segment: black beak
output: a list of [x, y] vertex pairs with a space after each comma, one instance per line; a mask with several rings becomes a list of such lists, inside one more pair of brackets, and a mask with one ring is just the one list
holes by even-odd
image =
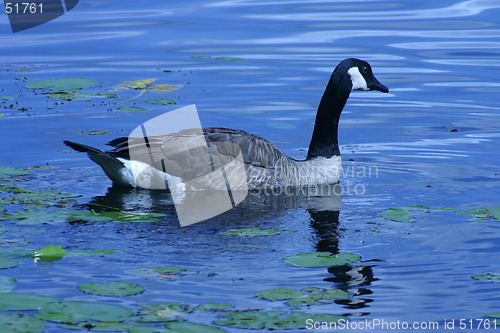
[[382, 84], [377, 80], [375, 79], [372, 83], [368, 85], [368, 88], [371, 90], [376, 90], [384, 93], [388, 93], [389, 91], [389, 90], [386, 86]]

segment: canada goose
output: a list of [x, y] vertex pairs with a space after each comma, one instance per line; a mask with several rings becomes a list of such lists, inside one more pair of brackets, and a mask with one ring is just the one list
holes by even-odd
[[[134, 177], [133, 167], [136, 160], [130, 158], [131, 147], [136, 146], [144, 150], [144, 138], [137, 139], [137, 143], [128, 138], [119, 138], [107, 143], [116, 148], [107, 152], [99, 149], [68, 141], [63, 142], [75, 150], [87, 153], [89, 157], [101, 167], [115, 185], [148, 188], [163, 188], [153, 186], [155, 177], [165, 184], [165, 179], [172, 177], [177, 179], [178, 191], [186, 190], [184, 178], [192, 178], [193, 173], [198, 174], [213, 157], [207, 155], [207, 150], [196, 153], [190, 151], [180, 157], [170, 158], [169, 152], [176, 151], [188, 140], [204, 137], [211, 150], [214, 146], [223, 155], [235, 156], [241, 153], [246, 173], [246, 181], [244, 185], [251, 189], [257, 189], [269, 186], [303, 186], [333, 184], [339, 181], [342, 168], [338, 140], [338, 123], [342, 111], [352, 90], [376, 90], [387, 93], [389, 89], [376, 79], [369, 64], [359, 59], [350, 58], [341, 61], [333, 71], [318, 108], [313, 132], [306, 160], [296, 160], [284, 154], [273, 144], [264, 138], [244, 131], [224, 128], [206, 128], [201, 131], [187, 129], [173, 134], [147, 138], [147, 151], [141, 152], [144, 156], [150, 154], [152, 150], [167, 157], [162, 159], [160, 164], [152, 165], [155, 175], [150, 175], [148, 181]], [[203, 189], [207, 189], [207, 184], [203, 184]]]

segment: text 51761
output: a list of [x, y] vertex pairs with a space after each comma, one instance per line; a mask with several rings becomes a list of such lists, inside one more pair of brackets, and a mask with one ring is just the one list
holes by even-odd
[[8, 14], [36, 14], [43, 13], [43, 3], [27, 2], [5, 2], [5, 7], [7, 15]]

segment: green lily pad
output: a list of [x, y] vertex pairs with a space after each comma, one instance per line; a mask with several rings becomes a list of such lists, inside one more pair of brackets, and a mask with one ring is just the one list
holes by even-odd
[[271, 289], [262, 291], [257, 294], [258, 297], [269, 300], [274, 301], [285, 300], [299, 297], [303, 295], [300, 291], [295, 290], [286, 288], [278, 288], [276, 289]]
[[349, 295], [347, 292], [339, 290], [330, 290], [313, 287], [297, 290], [285, 288], [281, 288], [265, 290], [258, 293], [257, 296], [264, 299], [275, 301], [287, 300], [286, 305], [297, 307], [305, 305], [315, 305], [328, 304], [324, 302], [320, 302], [320, 300], [349, 299]]
[[86, 293], [104, 296], [125, 296], [136, 295], [141, 293], [145, 290], [141, 285], [134, 283], [123, 281], [110, 281], [105, 283], [95, 282], [89, 282], [83, 283], [78, 286], [78, 289]]
[[500, 206], [495, 206], [497, 207], [487, 207], [474, 209], [463, 211], [458, 215], [467, 216], [474, 216], [475, 221], [476, 220], [486, 220], [492, 218], [496, 221], [500, 221]]
[[223, 319], [214, 321], [214, 324], [245, 329], [264, 330], [276, 330], [280, 329], [284, 330], [289, 329], [307, 329], [307, 320], [311, 320], [314, 322], [338, 322], [347, 320], [347, 317], [323, 313], [307, 313], [295, 311], [296, 312], [274, 311], [241, 311], [220, 315], [226, 319]]
[[2, 330], [2, 333], [34, 333], [43, 332], [46, 325], [44, 321], [38, 318], [33, 317], [23, 313], [0, 313], [0, 326]]
[[281, 129], [293, 129], [297, 127], [293, 124], [285, 122], [271, 121], [273, 122], [267, 122], [266, 125], [270, 127]]
[[340, 266], [360, 260], [361, 257], [359, 255], [351, 253], [340, 253], [335, 255], [329, 252], [313, 252], [311, 253], [304, 253], [288, 257], [284, 261], [286, 264], [298, 267], [321, 267]]
[[94, 131], [89, 131], [83, 132], [80, 134], [89, 135], [103, 135], [108, 133], [111, 131], [105, 130], [96, 130]]
[[484, 316], [488, 317], [493, 318], [499, 318], [500, 320], [500, 312], [492, 312], [494, 313], [489, 313]]
[[32, 170], [43, 170], [56, 169], [60, 168], [60, 166], [56, 166], [45, 165], [41, 166], [34, 166], [28, 167], [25, 169]]
[[46, 305], [38, 311], [38, 316], [43, 319], [49, 321], [68, 324], [75, 324], [91, 320], [107, 322], [120, 322], [129, 320], [133, 314], [131, 310], [122, 306], [112, 304], [81, 301], [61, 301]]
[[182, 315], [193, 311], [188, 305], [181, 303], [156, 303], [152, 304], [142, 305], [142, 309], [137, 312], [137, 317], [133, 318], [137, 322], [165, 322], [176, 321], [180, 320]]
[[8, 96], [0, 96], [0, 101], [13, 101], [14, 99], [14, 97]]
[[388, 210], [381, 212], [381, 216], [386, 219], [399, 222], [410, 222], [410, 220], [407, 216], [411, 214], [408, 210], [400, 208], [389, 208]]
[[5, 276], [1, 275], [3, 276], [0, 276], [0, 293], [6, 293], [10, 292], [14, 289], [14, 285], [16, 281], [16, 279]]
[[116, 110], [118, 111], [148, 111], [148, 109], [135, 107], [131, 107], [125, 106], [126, 107], [121, 107]]
[[88, 101], [92, 100], [96, 98], [116, 98], [119, 96], [113, 93], [99, 92], [92, 92], [70, 91], [62, 91], [60, 92], [56, 92], [48, 94], [50, 98], [71, 101]]
[[241, 61], [245, 60], [245, 58], [235, 57], [216, 57], [215, 60], [226, 61]]
[[68, 222], [77, 222], [81, 221], [98, 222], [110, 222], [114, 221], [123, 222], [155, 222], [160, 221], [159, 217], [165, 216], [166, 214], [141, 212], [99, 212], [79, 210], [61, 209], [51, 211], [36, 209], [27, 209], [12, 213], [4, 213], [0, 218], [7, 220], [12, 220], [17, 224], [23, 225], [44, 224], [50, 224]]
[[239, 228], [237, 229], [230, 229], [226, 231], [222, 232], [220, 232], [221, 235], [238, 236], [252, 237], [257, 236], [266, 236], [278, 234], [284, 234], [296, 232], [293, 230], [280, 230], [270, 229], [248, 228]]
[[429, 210], [429, 207], [422, 205], [410, 205], [402, 207], [404, 209], [408, 209], [425, 210]]
[[8, 259], [3, 257], [0, 257], [0, 269], [6, 269], [15, 267], [19, 265], [19, 261], [15, 260]]
[[13, 176], [21, 176], [30, 175], [33, 173], [32, 172], [25, 169], [21, 169], [8, 167], [0, 167], [0, 179], [3, 178], [5, 178]]
[[210, 56], [191, 56], [191, 58], [196, 59], [202, 59], [206, 60], [211, 59], [213, 58]]
[[213, 302], [207, 302], [197, 306], [193, 311], [208, 312], [227, 311], [227, 309], [234, 308], [234, 306], [230, 304], [219, 303]]
[[59, 301], [58, 299], [51, 297], [39, 295], [30, 294], [22, 293], [15, 293], [11, 292], [9, 293], [2, 293], [0, 299], [0, 310], [3, 311], [21, 311], [36, 310], [47, 304]]
[[471, 278], [478, 280], [486, 280], [494, 282], [500, 282], [500, 273], [484, 273], [486, 274], [481, 274], [471, 275]]
[[144, 80], [128, 81], [122, 82], [118, 84], [117, 90], [124, 89], [145, 89], [150, 86], [153, 82], [157, 80], [158, 79], [146, 79]]
[[50, 79], [34, 81], [25, 84], [25, 87], [29, 89], [49, 89], [53, 91], [70, 91], [93, 87], [99, 84], [95, 80], [84, 78], [56, 78], [54, 79]]
[[168, 332], [177, 333], [224, 333], [227, 331], [220, 328], [212, 326], [201, 324], [189, 322], [172, 322], [164, 325], [170, 328]]
[[158, 218], [166, 216], [166, 214], [158, 213], [145, 212], [127, 211], [115, 211], [111, 212], [105, 212], [93, 213], [94, 216], [104, 218], [108, 218], [109, 220], [123, 222], [155, 222], [162, 221]]
[[63, 249], [62, 246], [58, 245], [50, 245], [48, 246], [40, 249], [34, 252], [35, 253], [31, 256], [37, 261], [42, 261], [51, 262], [53, 261], [62, 259], [66, 253], [66, 250]]
[[170, 105], [177, 104], [174, 100], [161, 98], [157, 98], [159, 99], [146, 99], [145, 102], [150, 104], [161, 105]]
[[164, 91], [162, 92], [177, 90], [180, 88], [176, 85], [168, 84], [164, 84], [156, 85], [152, 84], [158, 79], [147, 79], [143, 80], [131, 81], [120, 82], [114, 90], [134, 89], [143, 92], [150, 90], [155, 91]]
[[46, 191], [38, 191], [30, 190], [29, 192], [25, 192], [13, 195], [15, 196], [13, 197], [20, 198], [34, 200], [46, 200], [57, 199], [66, 198], [77, 197], [77, 195], [75, 195], [68, 193], [62, 193], [58, 191], [52, 191], [54, 190]]

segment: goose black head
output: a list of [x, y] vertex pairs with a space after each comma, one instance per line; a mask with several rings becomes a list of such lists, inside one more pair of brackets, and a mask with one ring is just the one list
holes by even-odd
[[352, 83], [352, 90], [376, 90], [386, 93], [390, 92], [388, 88], [377, 80], [372, 71], [370, 64], [365, 61], [357, 59], [352, 58], [346, 59], [341, 62], [342, 66], [346, 69]]

